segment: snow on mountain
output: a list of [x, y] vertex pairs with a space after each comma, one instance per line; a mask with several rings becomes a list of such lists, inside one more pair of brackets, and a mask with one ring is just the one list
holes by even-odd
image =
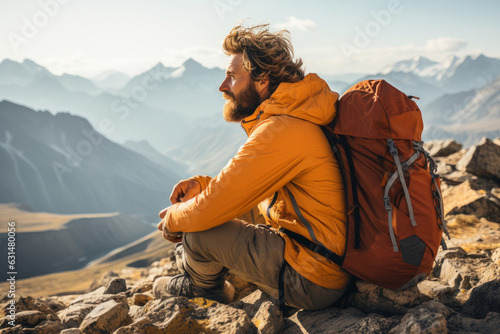
[[453, 93], [465, 91], [480, 87], [494, 80], [496, 76], [500, 75], [500, 59], [490, 58], [481, 54], [476, 56], [470, 56], [460, 57], [452, 56], [446, 59], [442, 62], [437, 62], [424, 57], [416, 57], [412, 59], [400, 61], [383, 69], [380, 74], [386, 75], [396, 72], [411, 73], [419, 76], [422, 80], [439, 88], [444, 93]]
[[399, 61], [392, 65], [386, 67], [380, 72], [383, 74], [388, 74], [392, 72], [398, 72], [413, 73], [422, 76], [426, 77], [430, 76], [434, 76], [441, 70], [442, 64], [431, 60], [425, 57], [419, 56], [412, 59]]
[[487, 84], [480, 88], [466, 92], [445, 95], [435, 101], [426, 108], [423, 109], [424, 118], [426, 126], [423, 135], [424, 140], [454, 138], [465, 146], [469, 146], [475, 143], [483, 137], [495, 138], [500, 136], [500, 75], [492, 82]]

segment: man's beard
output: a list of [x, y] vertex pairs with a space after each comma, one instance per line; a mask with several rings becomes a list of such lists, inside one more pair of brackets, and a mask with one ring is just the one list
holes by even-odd
[[252, 115], [255, 111], [257, 107], [262, 103], [261, 99], [252, 82], [250, 82], [246, 89], [245, 88], [237, 98], [232, 92], [224, 92], [223, 97], [227, 100], [224, 106], [223, 111], [223, 115], [224, 119], [228, 122], [240, 122], [245, 118]]

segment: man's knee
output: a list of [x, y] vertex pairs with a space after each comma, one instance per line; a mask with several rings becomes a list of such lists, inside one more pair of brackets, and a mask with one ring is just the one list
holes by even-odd
[[226, 240], [230, 239], [239, 233], [239, 222], [235, 221], [230, 221], [220, 225], [208, 230], [197, 232], [188, 232], [184, 233], [183, 238], [184, 247], [189, 249], [192, 252], [204, 252], [208, 251], [214, 247], [220, 247], [221, 240]]

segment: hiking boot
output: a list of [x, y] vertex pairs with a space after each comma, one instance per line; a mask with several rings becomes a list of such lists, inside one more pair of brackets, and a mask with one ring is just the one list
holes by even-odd
[[153, 294], [155, 299], [160, 299], [165, 296], [167, 297], [176, 296], [183, 296], [189, 298], [201, 297], [214, 300], [221, 303], [228, 304], [232, 302], [234, 298], [234, 287], [227, 281], [220, 287], [209, 289], [205, 289], [195, 286], [191, 281], [189, 276], [185, 273], [174, 276], [167, 276], [158, 278], [154, 283], [153, 288]]

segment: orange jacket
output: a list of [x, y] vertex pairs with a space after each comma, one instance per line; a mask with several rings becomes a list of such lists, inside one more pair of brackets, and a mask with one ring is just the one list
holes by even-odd
[[[201, 184], [203, 192], [187, 202], [174, 204], [166, 215], [166, 225], [170, 231], [192, 232], [210, 229], [243, 214], [258, 205], [268, 224], [276, 228], [282, 227], [300, 234], [312, 240], [311, 231], [320, 243], [337, 254], [344, 255], [346, 232], [345, 226], [346, 216], [343, 192], [343, 183], [338, 164], [319, 125], [327, 125], [334, 118], [338, 94], [330, 90], [327, 84], [315, 74], [310, 74], [297, 83], [281, 83], [275, 92], [259, 106], [253, 115], [243, 120], [242, 124], [248, 135], [248, 140], [215, 178], [200, 176], [192, 177]], [[345, 288], [350, 276], [332, 262], [283, 235], [285, 239], [285, 260], [300, 274], [314, 283], [326, 288], [336, 289]], [[294, 209], [293, 198], [300, 212], [310, 225], [310, 231]]]

